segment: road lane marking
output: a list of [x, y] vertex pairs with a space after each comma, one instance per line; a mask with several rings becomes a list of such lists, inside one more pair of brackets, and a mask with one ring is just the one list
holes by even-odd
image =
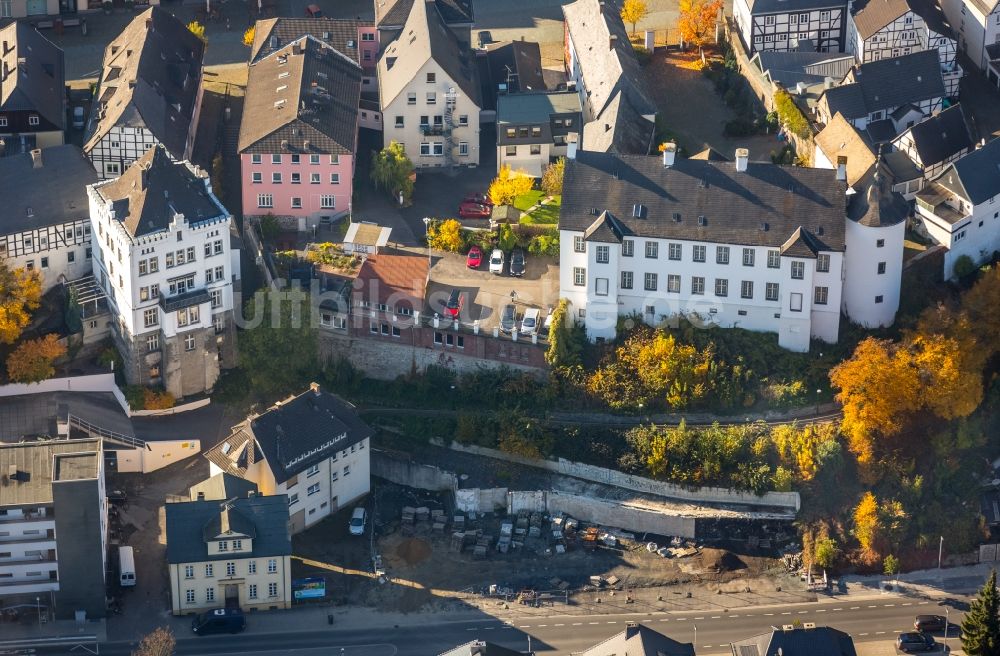
[[601, 623], [597, 622], [590, 622], [587, 624], [592, 625], [597, 625]]
[[703, 620], [705, 619], [703, 615], [702, 617], [696, 617], [693, 619], [698, 620]]
[[827, 612], [827, 609], [819, 609], [814, 612], [818, 612], [817, 613]]
[[862, 633], [857, 634], [860, 636], [866, 636], [870, 634], [866, 632]]
[[924, 602], [919, 602], [918, 605], [926, 605], [930, 602], [926, 601], [922, 601]]
[[775, 614], [773, 613], [764, 613], [765, 616], [772, 616]]
[[782, 612], [781, 615], [791, 615], [791, 612]]
[[913, 605], [912, 602], [910, 602], [902, 604], [902, 606], [911, 606]]
[[531, 625], [518, 625], [518, 628], [531, 628]]
[[884, 607], [893, 607], [896, 605], [894, 604], [884, 604]]
[[710, 619], [719, 619], [722, 617], [720, 616], [711, 616]]
[[[726, 617], [733, 618], [738, 618], [741, 616], [737, 614], [738, 615], [729, 615]], [[747, 617], [750, 617], [752, 615], [747, 615]]]
[[886, 633], [886, 631], [875, 631], [876, 635], [881, 635]]
[[561, 627], [566, 625], [562, 623], [558, 623], [553, 625], [555, 627]]
[[540, 628], [549, 626], [546, 624], [545, 624], [536, 625]]
[[832, 609], [834, 612], [841, 611], [844, 609], [842, 608], [836, 608]]
[[685, 621], [690, 618], [680, 617], [682, 618], [677, 618], [677, 621]]
[[876, 605], [868, 605], [867, 608], [871, 609], [879, 607]]
[[616, 624], [619, 622], [615, 621], [607, 621], [606, 624]]
[[802, 611], [798, 611], [797, 614], [806, 614], [810, 611], [803, 610]]
[[860, 606], [853, 606], [855, 607], [850, 607], [850, 610], [855, 610], [860, 609]]
[[572, 626], [580, 626], [583, 624], [580, 622], [575, 622], [577, 623], [573, 623]]

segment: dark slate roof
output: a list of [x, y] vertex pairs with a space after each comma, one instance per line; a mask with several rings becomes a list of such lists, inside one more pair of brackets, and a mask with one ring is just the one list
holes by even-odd
[[845, 633], [830, 627], [817, 627], [809, 629], [776, 630], [732, 643], [733, 653], [742, 656], [777, 656], [781, 653], [790, 656], [801, 654], [809, 654], [809, 656], [857, 656], [851, 637]]
[[895, 225], [905, 220], [910, 214], [910, 204], [898, 193], [891, 190], [894, 182], [885, 163], [880, 160], [867, 177], [857, 185], [857, 193], [852, 194], [848, 203], [848, 218], [867, 227], [885, 227]]
[[488, 642], [475, 640], [468, 643], [458, 646], [439, 655], [440, 656], [523, 656], [523, 652], [516, 651]]
[[976, 205], [986, 202], [989, 198], [1000, 194], [1000, 139], [996, 139], [950, 164], [934, 181]]
[[625, 630], [600, 643], [584, 650], [580, 656], [695, 656], [694, 646], [690, 643], [681, 643], [644, 625], [630, 623]]
[[250, 67], [238, 145], [239, 153], [271, 154], [289, 150], [304, 154], [353, 154], [356, 142], [362, 71], [357, 63], [325, 43], [311, 36], [304, 36], [274, 52]]
[[84, 151], [89, 153], [114, 125], [146, 128], [165, 146], [174, 158], [182, 160], [198, 97], [205, 44], [190, 32], [184, 24], [166, 10], [154, 6], [135, 17], [119, 36], [106, 46], [101, 77], [87, 128]]
[[928, 27], [933, 31], [941, 35], [954, 39], [955, 33], [940, 5], [936, 0], [908, 0], [913, 11], [923, 18]]
[[864, 132], [869, 142], [874, 145], [885, 144], [891, 141], [897, 136], [896, 127], [894, 121], [888, 118], [868, 123]]
[[374, 433], [358, 416], [354, 406], [331, 394], [322, 392], [315, 388], [275, 405], [262, 414], [248, 419], [236, 427], [228, 438], [205, 453], [206, 458], [223, 470], [240, 476], [245, 475], [248, 465], [264, 457], [279, 485], [299, 472], [339, 451], [370, 437]]
[[432, 59], [443, 71], [476, 106], [482, 107], [481, 93], [474, 56], [460, 43], [454, 33], [448, 29], [437, 11], [428, 10], [428, 2], [418, 2], [413, 4], [399, 37], [385, 48], [378, 61], [378, 76], [381, 106], [386, 108], [410, 83], [427, 61]]
[[317, 18], [280, 17], [256, 21], [255, 36], [251, 50], [250, 65], [253, 65], [274, 52], [307, 35], [329, 45], [361, 66], [362, 64], [359, 46], [360, 38], [359, 28], [374, 26], [371, 21], [322, 17]]
[[[209, 561], [231, 560], [238, 556], [232, 552], [209, 556], [206, 540], [219, 535], [227, 521], [233, 532], [245, 535], [252, 534], [252, 550], [239, 552], [241, 558], [283, 556], [291, 554], [291, 541], [288, 529], [288, 501], [286, 495], [244, 497], [228, 503], [213, 501], [197, 501], [165, 504], [167, 563], [174, 564]], [[223, 510], [225, 505], [229, 505], [230, 511]]]
[[651, 97], [627, 31], [614, 3], [591, 0], [578, 0], [562, 7], [567, 30], [574, 46], [587, 93], [590, 120], [584, 128], [581, 146], [586, 151], [647, 154], [651, 148], [655, 130], [653, 122], [643, 117], [656, 114], [657, 108]]
[[226, 473], [219, 473], [189, 488], [189, 496], [192, 501], [198, 500], [198, 494], [202, 492], [204, 500], [226, 500], [235, 498], [246, 497], [252, 492], [257, 493], [257, 485], [251, 481]]
[[893, 109], [909, 103], [917, 104], [921, 101], [945, 97], [946, 93], [941, 75], [938, 49], [932, 49], [892, 58], [868, 62], [856, 66], [843, 85], [822, 92], [829, 105], [831, 115], [839, 111], [848, 119], [860, 118], [879, 110]]
[[922, 173], [905, 153], [898, 151], [892, 151], [883, 154], [883, 161], [894, 183], [897, 184], [918, 179], [922, 177]]
[[847, 11], [847, 1], [827, 0], [749, 0], [750, 10], [755, 15], [771, 13], [791, 13], [831, 8], [841, 8]]
[[811, 84], [823, 83], [827, 76], [838, 80], [843, 79], [855, 62], [853, 55], [842, 55], [831, 53], [790, 51], [760, 51], [754, 55], [761, 71], [767, 74], [772, 82], [781, 82], [787, 89], [792, 89], [800, 82]]
[[927, 167], [943, 161], [962, 151], [974, 148], [975, 143], [970, 133], [961, 104], [956, 104], [933, 116], [927, 118], [909, 129], [916, 150], [923, 165]]
[[[7, 48], [0, 52], [0, 112], [35, 110], [53, 129], [62, 130], [66, 128], [64, 52], [44, 37], [29, 23], [19, 21], [10, 24], [0, 30], [0, 43]], [[10, 70], [9, 76], [3, 76], [4, 70]]]
[[225, 503], [220, 511], [213, 514], [205, 524], [202, 531], [203, 538], [206, 542], [211, 540], [218, 539], [223, 536], [244, 537], [252, 539], [256, 537], [256, 527], [252, 520], [232, 504]]
[[[376, 22], [379, 28], [384, 29], [399, 28], [405, 24], [415, 0], [375, 0], [375, 10]], [[434, 4], [440, 16], [447, 25], [473, 24], [474, 20], [474, 9], [472, 0], [434, 0]]]
[[867, 39], [886, 26], [911, 11], [921, 17], [932, 31], [947, 37], [953, 38], [953, 33], [951, 27], [940, 8], [934, 0], [863, 0], [854, 2], [852, 9], [852, 16], [859, 33], [862, 39]]
[[627, 234], [625, 229], [617, 219], [611, 212], [605, 210], [587, 229], [584, 233], [585, 240], [594, 242], [617, 243], [621, 243], [625, 234]]
[[[566, 163], [563, 199], [559, 224], [561, 230], [585, 232], [606, 209], [622, 224], [624, 233], [642, 237], [663, 238], [781, 248], [800, 227], [809, 234], [816, 249], [838, 251], [844, 248], [846, 183], [838, 181], [834, 170], [779, 166], [769, 163], [750, 162], [746, 172], [737, 172], [734, 163], [678, 158], [672, 168], [664, 168], [659, 157], [610, 155], [583, 151]], [[635, 204], [643, 205], [643, 218], [633, 217]]]
[[[515, 41], [489, 44], [486, 48], [486, 56], [492, 84], [508, 84], [508, 93], [543, 91], [547, 89], [543, 76], [540, 49], [538, 42]], [[509, 75], [509, 71], [513, 71], [514, 75]]]
[[822, 244], [815, 239], [812, 234], [805, 230], [800, 225], [791, 235], [780, 248], [780, 254], [792, 257], [811, 258], [815, 258], [819, 251], [823, 250]]
[[[565, 135], [570, 131], [575, 132], [579, 130], [582, 117], [579, 96], [576, 92], [539, 92], [502, 95], [497, 98], [497, 145], [553, 143], [553, 135]], [[505, 129], [517, 126], [538, 126], [542, 132], [537, 136], [520, 136], [508, 137]], [[574, 125], [573, 129], [561, 127], [554, 129], [552, 123], [552, 117], [572, 115]]]
[[207, 174], [195, 172], [187, 162], [173, 162], [161, 144], [150, 149], [130, 166], [119, 178], [98, 184], [95, 189], [103, 200], [113, 202], [116, 220], [120, 221], [132, 237], [138, 237], [168, 229], [175, 214], [182, 214], [189, 224], [228, 216], [228, 212], [206, 188]]
[[33, 155], [28, 153], [0, 157], [0, 197], [3, 208], [0, 224], [0, 234], [9, 234], [87, 218], [89, 214], [89, 204], [86, 186], [97, 182], [98, 177], [92, 164], [77, 146], [68, 144], [42, 149], [40, 156], [41, 166], [35, 169]]

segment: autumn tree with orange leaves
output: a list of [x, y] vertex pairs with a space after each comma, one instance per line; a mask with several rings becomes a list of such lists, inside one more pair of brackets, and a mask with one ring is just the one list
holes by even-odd
[[30, 313], [39, 307], [41, 295], [41, 279], [37, 272], [21, 268], [12, 269], [3, 262], [0, 262], [0, 343], [11, 344], [16, 341], [30, 321]]
[[56, 373], [53, 364], [56, 359], [65, 355], [67, 351], [66, 346], [60, 343], [56, 334], [50, 334], [38, 339], [24, 341], [9, 355], [6, 363], [8, 375], [11, 381], [22, 383], [34, 383], [50, 378]]
[[718, 16], [723, 4], [723, 0], [680, 0], [679, 7], [678, 27], [682, 39], [699, 47], [705, 45], [713, 35], [718, 20]]

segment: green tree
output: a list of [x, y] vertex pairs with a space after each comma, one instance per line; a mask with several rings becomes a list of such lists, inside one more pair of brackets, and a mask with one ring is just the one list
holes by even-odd
[[649, 11], [648, 6], [645, 0], [624, 0], [620, 12], [623, 22], [631, 24], [633, 34], [635, 33], [637, 23], [644, 19], [648, 15]]
[[8, 356], [6, 363], [9, 379], [14, 382], [27, 383], [34, 383], [50, 378], [55, 374], [54, 361], [58, 358], [65, 356], [67, 352], [66, 346], [59, 342], [57, 334], [51, 333], [41, 338], [24, 341]]
[[414, 187], [415, 168], [406, 154], [403, 144], [393, 141], [377, 153], [373, 153], [370, 176], [376, 187], [385, 190], [397, 203], [401, 193], [403, 198], [403, 204], [407, 206], [411, 204]]
[[561, 299], [553, 312], [551, 326], [549, 332], [549, 346], [545, 354], [546, 362], [554, 369], [572, 368], [581, 365], [581, 355], [585, 339], [582, 328], [575, 322], [569, 311], [569, 303], [567, 299]]
[[512, 205], [515, 199], [531, 191], [535, 180], [522, 170], [512, 171], [510, 167], [505, 165], [501, 167], [496, 178], [491, 183], [488, 190], [489, 197], [495, 205]]
[[836, 542], [831, 538], [828, 537], [817, 540], [814, 547], [814, 560], [817, 565], [825, 570], [831, 568], [839, 555], [839, 551]]
[[883, 574], [888, 577], [893, 577], [897, 576], [900, 570], [900, 563], [897, 557], [891, 554], [887, 554], [883, 560]]
[[506, 223], [499, 225], [498, 245], [501, 250], [508, 252], [513, 249], [517, 242], [517, 238], [511, 225]]
[[224, 187], [223, 183], [224, 173], [224, 161], [222, 153], [220, 152], [214, 155], [211, 164], [211, 172], [210, 176], [213, 193], [219, 198], [224, 198]]
[[547, 194], [551, 196], [557, 196], [562, 194], [566, 158], [560, 157], [553, 163], [547, 166], [543, 173], [540, 185], [542, 190]]
[[240, 364], [253, 390], [260, 395], [271, 395], [289, 392], [302, 387], [318, 375], [317, 348], [317, 331], [307, 294], [297, 289], [278, 291], [270, 290], [256, 294], [245, 306], [245, 317], [250, 327], [240, 334]]
[[276, 216], [272, 213], [268, 213], [259, 219], [259, 229], [261, 234], [261, 238], [266, 242], [271, 242], [277, 237], [280, 232], [280, 224]]
[[976, 272], [977, 268], [971, 257], [967, 255], [962, 255], [953, 263], [953, 273], [958, 278], [964, 278]]
[[1000, 656], [1000, 601], [996, 587], [997, 579], [996, 570], [992, 570], [990, 576], [973, 601], [961, 624], [960, 636], [963, 649], [968, 656]]

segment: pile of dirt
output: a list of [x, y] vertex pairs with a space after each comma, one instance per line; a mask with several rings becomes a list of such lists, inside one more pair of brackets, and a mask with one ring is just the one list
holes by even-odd
[[702, 566], [704, 570], [716, 573], [722, 573], [745, 569], [747, 568], [747, 564], [731, 551], [705, 548], [701, 555]]
[[428, 559], [432, 553], [432, 546], [426, 541], [419, 538], [408, 538], [399, 543], [395, 551], [396, 555], [411, 566], [418, 564]]

